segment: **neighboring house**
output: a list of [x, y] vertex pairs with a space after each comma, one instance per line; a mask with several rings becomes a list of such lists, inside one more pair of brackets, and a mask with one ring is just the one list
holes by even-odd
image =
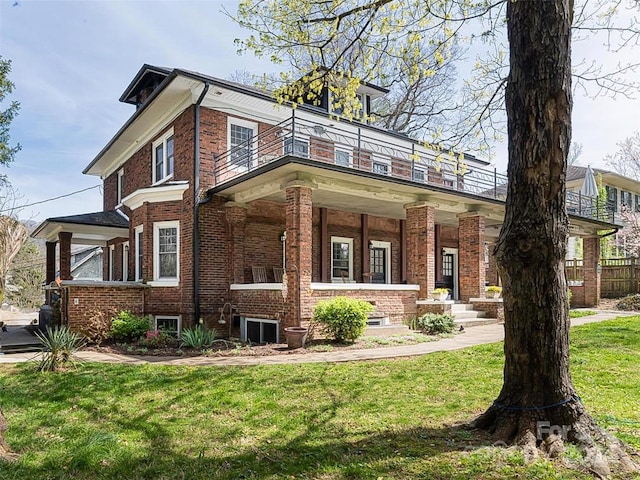
[[[601, 179], [602, 185], [605, 189], [607, 211], [613, 212], [615, 224], [624, 225], [622, 214], [623, 208], [635, 212], [640, 212], [640, 182], [611, 171], [593, 168], [593, 172], [596, 177]], [[579, 166], [569, 166], [567, 172], [567, 190], [577, 194], [583, 185], [587, 171], [587, 167]], [[625, 246], [625, 230], [621, 229], [612, 236], [615, 248], [614, 256], [621, 257], [627, 257]], [[576, 241], [570, 241], [568, 251], [567, 258], [575, 258], [580, 256], [575, 247]]]
[[99, 281], [103, 280], [103, 249], [99, 246], [78, 246], [71, 249], [71, 275], [74, 280], [92, 280]]
[[[200, 318], [208, 324], [256, 341], [276, 341], [284, 327], [307, 323], [318, 300], [346, 294], [373, 302], [384, 323], [399, 324], [424, 309], [429, 292], [437, 285], [450, 288], [453, 299], [463, 302], [484, 298], [486, 282], [497, 282], [491, 251], [504, 218], [504, 199], [497, 193], [507, 180], [482, 161], [468, 155], [462, 162], [453, 155], [443, 154], [405, 136], [362, 123], [336, 119], [340, 112], [329, 112], [330, 94], [327, 88], [319, 106], [282, 107], [263, 91], [193, 72], [144, 65], [119, 99], [137, 110], [83, 171], [104, 181], [104, 212], [46, 219], [33, 234], [47, 241], [47, 277], [54, 274], [56, 243], [60, 243], [60, 265], [66, 318], [72, 327], [86, 321], [87, 306], [113, 311], [121, 308], [151, 316], [155, 325], [176, 331]], [[572, 232], [585, 238], [584, 304], [594, 305], [599, 301], [597, 230], [613, 227], [610, 219], [591, 219], [591, 212], [575, 211], [570, 216]], [[100, 245], [104, 250], [104, 282], [71, 281], [70, 248], [72, 243]], [[359, 91], [364, 109], [385, 90], [366, 84]]]

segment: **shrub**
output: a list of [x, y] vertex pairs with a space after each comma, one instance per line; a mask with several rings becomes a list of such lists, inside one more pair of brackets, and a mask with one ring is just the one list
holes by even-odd
[[162, 348], [170, 346], [176, 342], [175, 337], [168, 333], [162, 330], [147, 330], [145, 337], [141, 339], [141, 344], [146, 347], [155, 348]]
[[330, 300], [322, 301], [318, 303], [314, 310], [314, 318], [322, 327], [323, 333], [341, 342], [347, 341], [352, 342], [362, 335], [367, 326], [367, 314], [373, 311], [373, 306], [369, 303], [365, 301], [340, 296]]
[[113, 318], [110, 331], [110, 336], [117, 341], [137, 341], [140, 337], [144, 336], [149, 329], [149, 320], [145, 317], [137, 316], [127, 311], [121, 311], [117, 316]]
[[196, 325], [196, 328], [187, 328], [182, 331], [181, 336], [182, 341], [180, 347], [198, 348], [209, 347], [216, 341], [216, 331], [213, 329], [209, 330], [201, 325]]
[[629, 311], [640, 311], [640, 294], [635, 294], [626, 297], [622, 299], [616, 304], [616, 308], [620, 310]]
[[455, 321], [453, 316], [445, 314], [427, 313], [417, 318], [414, 324], [417, 328], [416, 329], [421, 331], [426, 334], [432, 335], [450, 333], [455, 329]]
[[39, 338], [43, 345], [42, 357], [38, 367], [39, 371], [55, 371], [64, 366], [73, 360], [73, 354], [84, 345], [85, 341], [83, 337], [77, 333], [71, 332], [67, 326], [57, 327], [52, 328], [47, 327], [45, 335], [36, 330], [35, 334]]
[[110, 336], [110, 331], [112, 322], [112, 318], [109, 314], [99, 310], [95, 310], [87, 313], [85, 320], [78, 331], [90, 342], [99, 345]]

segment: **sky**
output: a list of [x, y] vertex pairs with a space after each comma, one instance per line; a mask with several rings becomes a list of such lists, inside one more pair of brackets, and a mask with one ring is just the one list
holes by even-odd
[[[24, 208], [20, 213], [21, 219], [41, 221], [46, 218], [92, 212], [102, 210], [101, 188], [94, 188], [80, 194], [65, 196], [73, 192], [102, 184], [98, 177], [83, 175], [82, 171], [133, 113], [135, 107], [117, 100], [143, 64], [183, 68], [226, 79], [236, 70], [247, 70], [259, 74], [277, 72], [278, 68], [263, 60], [247, 55], [238, 55], [233, 40], [247, 34], [221, 12], [222, 7], [235, 12], [236, 1], [110, 1], [0, 0], [0, 56], [13, 62], [10, 79], [16, 86], [10, 99], [19, 101], [22, 108], [11, 126], [11, 143], [21, 143], [22, 148], [9, 168], [0, 167], [0, 173], [5, 174], [22, 197], [22, 204], [42, 203]], [[579, 164], [605, 168], [604, 157], [615, 152], [619, 143], [640, 128], [640, 92], [632, 99], [588, 98], [579, 91], [574, 95], [573, 140], [584, 146]], [[640, 47], [616, 55], [602, 46], [602, 39], [593, 39], [574, 47], [574, 57], [585, 53], [593, 54], [599, 63], [612, 66], [625, 58], [640, 58]], [[496, 154], [492, 161], [500, 172], [506, 170], [506, 143], [496, 145]], [[640, 22], [640, 10], [626, 13]], [[640, 70], [635, 75], [640, 81]]]

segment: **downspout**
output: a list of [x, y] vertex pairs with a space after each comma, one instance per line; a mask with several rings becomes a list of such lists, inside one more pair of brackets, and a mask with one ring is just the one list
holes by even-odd
[[193, 252], [193, 281], [194, 321], [196, 325], [199, 324], [200, 316], [200, 287], [199, 266], [200, 262], [199, 253], [199, 197], [200, 181], [199, 177], [200, 173], [200, 107], [210, 87], [210, 83], [205, 80], [203, 90], [195, 104], [194, 115], [194, 194], [193, 217], [193, 236], [192, 240]]

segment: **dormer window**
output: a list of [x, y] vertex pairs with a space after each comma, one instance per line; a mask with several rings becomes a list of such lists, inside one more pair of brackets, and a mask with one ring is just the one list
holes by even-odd
[[[368, 96], [362, 93], [357, 93], [356, 97], [359, 103], [359, 108], [355, 103], [351, 112], [353, 120], [365, 121], [370, 112], [367, 106], [367, 102]], [[342, 116], [344, 110], [343, 106], [339, 104], [341, 102], [332, 94], [330, 94], [331, 99], [330, 106], [330, 111], [332, 114]]]
[[161, 182], [173, 176], [174, 170], [174, 133], [172, 128], [153, 144], [153, 163], [153, 184]]

